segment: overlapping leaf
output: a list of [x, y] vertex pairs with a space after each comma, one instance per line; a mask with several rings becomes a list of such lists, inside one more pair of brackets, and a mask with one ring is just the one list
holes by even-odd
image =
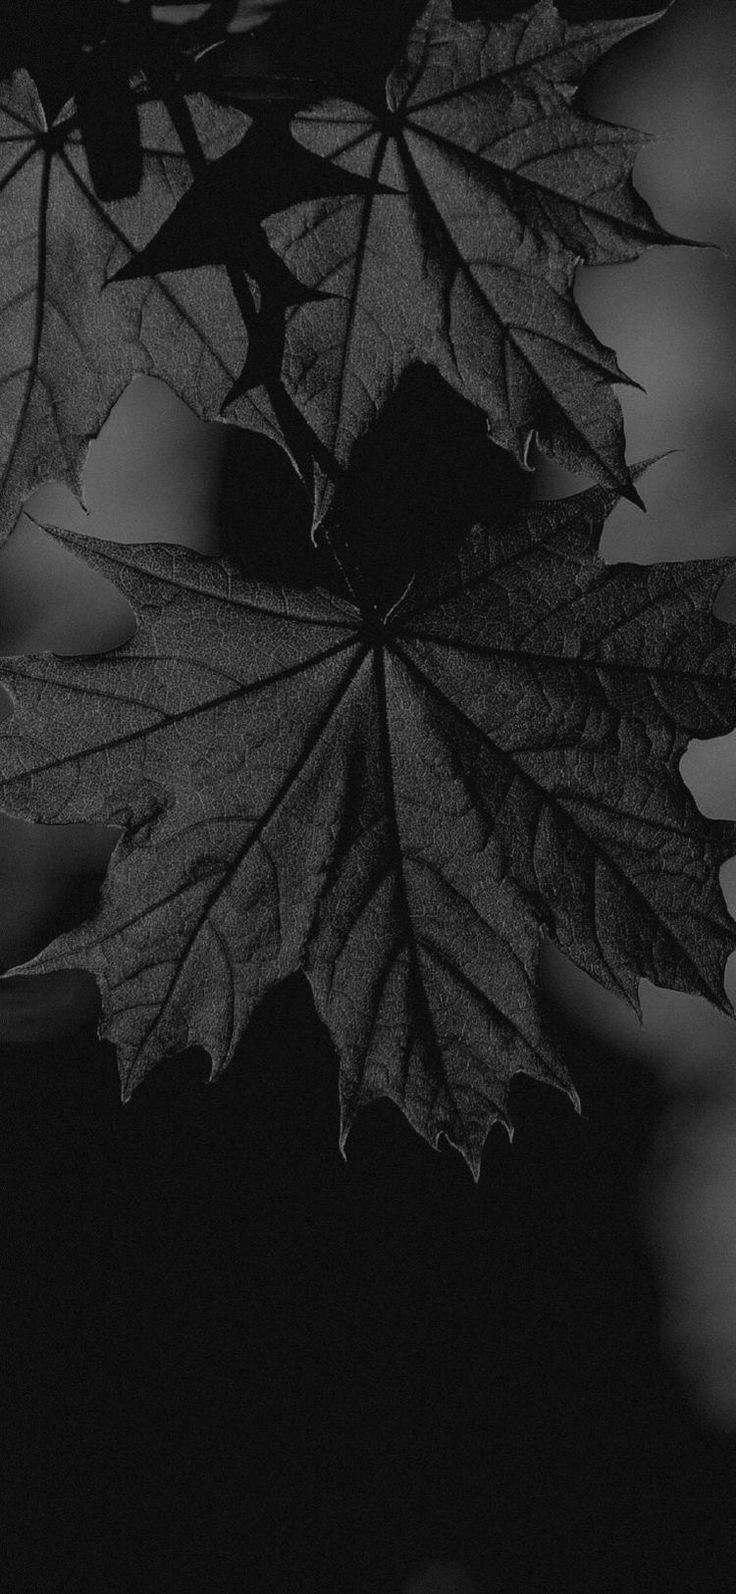
[[[173, 270], [191, 273], [196, 267], [225, 263], [231, 271], [258, 279], [262, 315], [251, 325], [246, 364], [248, 385], [279, 384], [281, 373], [285, 306], [324, 298], [321, 290], [305, 287], [271, 248], [262, 224], [271, 211], [284, 209], [315, 197], [375, 193], [375, 183], [313, 156], [290, 136], [288, 111], [278, 105], [263, 109], [241, 142], [208, 169], [206, 179], [195, 183], [147, 247], [115, 274], [115, 282], [126, 282]], [[242, 373], [229, 392], [238, 392]], [[230, 393], [221, 394], [226, 404]]]
[[678, 773], [687, 740], [729, 730], [735, 718], [736, 634], [709, 609], [729, 562], [606, 567], [595, 551], [614, 492], [597, 487], [575, 498], [537, 506], [491, 532], [477, 526], [455, 557], [383, 618], [317, 590], [298, 592], [247, 580], [233, 565], [168, 545], [119, 546], [61, 533], [64, 543], [117, 583], [134, 607], [139, 627], [131, 641], [108, 655], [74, 659], [42, 655], [2, 663], [16, 711], [0, 727], [0, 797], [6, 810], [44, 821], [115, 820], [126, 828], [111, 862], [97, 917], [50, 945], [25, 971], [89, 967], [101, 987], [103, 1032], [116, 1043], [125, 1096], [165, 1052], [198, 1043], [210, 1051], [213, 1077], [227, 1065], [257, 1000], [279, 979], [303, 967], [339, 1053], [342, 1142], [362, 1105], [390, 1096], [430, 1142], [443, 1132], [476, 1170], [490, 1123], [507, 1120], [509, 1083], [519, 1071], [576, 1092], [544, 1029], [537, 991], [538, 938], [545, 929], [582, 968], [635, 1005], [638, 977], [707, 996], [726, 1008], [721, 974], [736, 937], [719, 889], [718, 871], [733, 839], [733, 827], [704, 820]]
[[[327, 297], [295, 305], [287, 317], [282, 373], [287, 392], [333, 462], [336, 477], [347, 466], [353, 446], [381, 409], [408, 363], [428, 361], [469, 400], [486, 410], [493, 439], [523, 461], [531, 434], [561, 463], [635, 496], [625, 462], [620, 407], [611, 384], [625, 380], [612, 351], [601, 345], [578, 311], [571, 291], [576, 265], [631, 260], [648, 244], [670, 242], [632, 186], [632, 165], [646, 139], [642, 134], [596, 121], [572, 103], [575, 83], [612, 45], [652, 18], [578, 24], [564, 22], [550, 0], [502, 23], [456, 19], [451, 0], [431, 0], [407, 40], [404, 57], [387, 78], [384, 107], [374, 112], [346, 99], [325, 100], [292, 119], [292, 134], [314, 155], [375, 185], [367, 194], [324, 199], [282, 211], [266, 224], [270, 242], [292, 274]], [[254, 374], [249, 367], [235, 390], [237, 418], [258, 427], [261, 417], [249, 398]], [[170, 224], [163, 258], [177, 264], [176, 228]], [[318, 520], [332, 492], [322, 460]], [[204, 205], [214, 174], [194, 191]]]
[[[22, 71], [0, 89], [0, 226], [3, 238], [0, 289], [0, 541], [11, 531], [26, 495], [43, 479], [54, 478], [81, 492], [81, 466], [87, 446], [136, 372], [161, 376], [203, 418], [213, 418], [242, 361], [245, 339], [232, 335], [240, 316], [223, 272], [199, 273], [196, 284], [183, 277], [105, 288], [106, 281], [148, 237], [153, 218], [166, 216], [172, 201], [183, 197], [191, 179], [190, 166], [165, 108], [156, 100], [139, 106], [144, 172], [137, 195], [104, 205], [94, 191], [73, 110], [67, 106], [50, 129], [31, 79]], [[238, 109], [215, 107], [202, 95], [186, 102], [200, 143], [211, 159], [219, 157], [242, 136], [249, 122]]]

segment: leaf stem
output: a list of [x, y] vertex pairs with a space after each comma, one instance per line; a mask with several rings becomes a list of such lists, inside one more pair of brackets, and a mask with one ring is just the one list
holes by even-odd
[[[317, 460], [330, 478], [334, 479], [338, 471], [334, 458], [320, 441], [278, 380], [272, 380], [264, 373], [263, 386], [282, 431], [285, 443], [310, 503], [313, 499], [313, 460]], [[162, 98], [195, 178], [205, 176], [209, 164], [202, 148], [186, 98], [179, 88], [168, 86]], [[244, 270], [225, 260], [225, 270], [249, 340], [257, 338], [263, 307], [257, 310]]]

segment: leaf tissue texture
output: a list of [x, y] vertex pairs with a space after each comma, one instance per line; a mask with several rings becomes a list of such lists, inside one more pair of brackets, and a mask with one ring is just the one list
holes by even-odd
[[443, 1133], [478, 1174], [483, 1143], [494, 1120], [508, 1126], [508, 1087], [518, 1071], [577, 1094], [545, 1030], [537, 989], [538, 939], [547, 931], [581, 968], [636, 1007], [638, 977], [710, 998], [727, 1009], [721, 974], [736, 939], [717, 876], [733, 840], [733, 826], [704, 819], [678, 772], [688, 739], [733, 727], [736, 633], [709, 610], [732, 561], [606, 566], [595, 549], [616, 493], [597, 487], [573, 498], [536, 506], [491, 532], [477, 526], [440, 573], [424, 577], [384, 619], [319, 589], [299, 591], [247, 580], [234, 564], [168, 545], [122, 546], [56, 531], [63, 543], [116, 583], [137, 614], [137, 634], [114, 652], [88, 657], [27, 656], [0, 662], [15, 710], [0, 726], [0, 801], [7, 812], [43, 822], [108, 821], [123, 825], [95, 918], [59, 938], [21, 970], [32, 974], [79, 966], [93, 972], [101, 992], [102, 1031], [117, 1047], [124, 1098], [165, 1053], [200, 1044], [211, 1054], [213, 1079], [228, 1064], [257, 1002], [274, 983], [301, 967], [340, 1057], [341, 1145], [361, 1107], [379, 1096], [391, 1097], [430, 1143]]
[[[73, 109], [66, 107], [49, 129], [36, 89], [25, 71], [0, 86], [0, 223], [3, 239], [3, 270], [0, 285], [0, 542], [11, 532], [25, 497], [44, 479], [56, 478], [81, 495], [81, 470], [87, 446], [135, 373], [159, 375], [204, 419], [214, 418], [243, 358], [232, 335], [238, 314], [225, 275], [218, 270], [199, 274], [196, 283], [183, 277], [105, 287], [107, 280], [147, 239], [153, 217], [163, 219], [191, 182], [189, 164], [163, 104], [154, 100], [138, 105], [144, 164], [139, 192], [125, 199], [103, 204], [90, 180], [85, 150]], [[199, 94], [187, 102], [202, 145], [214, 161], [243, 136], [249, 122], [238, 110], [216, 108]]]
[[[531, 435], [560, 463], [637, 498], [625, 462], [621, 411], [611, 383], [627, 381], [612, 352], [598, 341], [576, 307], [572, 291], [576, 265], [633, 260], [645, 246], [675, 241], [659, 227], [631, 182], [633, 163], [647, 136], [593, 119], [574, 104], [574, 85], [617, 42], [653, 18], [569, 24], [547, 0], [504, 22], [459, 21], [450, 0], [431, 0], [408, 37], [404, 57], [386, 79], [384, 106], [372, 111], [343, 98], [322, 102], [292, 119], [292, 135], [314, 154], [376, 185], [373, 192], [324, 199], [282, 212], [265, 223], [269, 241], [294, 276], [328, 297], [293, 305], [287, 317], [282, 376], [289, 394], [334, 462], [338, 476], [408, 364], [418, 360], [433, 365], [452, 386], [487, 413], [492, 438], [523, 463]], [[318, 522], [332, 491], [322, 463]], [[245, 377], [237, 418], [248, 421]]]

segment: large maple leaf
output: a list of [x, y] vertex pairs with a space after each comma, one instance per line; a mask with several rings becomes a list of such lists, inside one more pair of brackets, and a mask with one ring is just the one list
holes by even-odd
[[547, 931], [581, 968], [636, 1006], [639, 977], [708, 997], [726, 1009], [722, 973], [736, 937], [717, 879], [734, 827], [702, 817], [677, 766], [689, 739], [733, 727], [736, 633], [709, 609], [731, 561], [607, 566], [595, 551], [614, 492], [597, 487], [572, 499], [536, 506], [490, 532], [477, 526], [454, 557], [383, 615], [317, 589], [298, 591], [246, 579], [234, 564], [167, 545], [120, 546], [59, 532], [64, 544], [114, 581], [133, 606], [139, 627], [130, 642], [108, 654], [77, 659], [42, 655], [2, 661], [15, 712], [0, 725], [0, 798], [7, 811], [46, 822], [114, 820], [123, 826], [94, 919], [59, 938], [21, 970], [30, 974], [75, 967], [91, 969], [101, 991], [102, 1031], [117, 1047], [124, 1098], [165, 1053], [194, 1044], [207, 1048], [214, 1078], [228, 1064], [256, 1003], [274, 983], [301, 967], [340, 1057], [341, 1145], [361, 1107], [378, 1096], [391, 1097], [428, 1141], [444, 1133], [477, 1175], [489, 1125], [508, 1118], [509, 1085], [519, 1071], [577, 1094], [545, 1028], [536, 984], [540, 934]]
[[[196, 286], [184, 277], [105, 288], [107, 278], [135, 252], [149, 234], [152, 217], [167, 214], [172, 198], [180, 199], [192, 181], [189, 161], [164, 105], [154, 98], [138, 105], [144, 166], [139, 191], [124, 199], [104, 204], [95, 192], [75, 111], [68, 104], [49, 127], [34, 84], [21, 70], [0, 89], [0, 218], [4, 239], [0, 317], [0, 542], [11, 531], [24, 500], [41, 481], [54, 477], [81, 495], [81, 470], [87, 446], [134, 375], [142, 372], [162, 377], [202, 418], [213, 418], [242, 361], [242, 350], [234, 348], [233, 323], [240, 320], [229, 284], [221, 271], [205, 272]], [[242, 137], [250, 122], [237, 108], [214, 107], [205, 95], [194, 95], [185, 104], [202, 147], [214, 161]]]
[[[639, 133], [595, 120], [574, 104], [575, 84], [611, 46], [654, 18], [568, 23], [547, 0], [503, 22], [457, 19], [450, 0], [431, 0], [408, 37], [403, 58], [386, 79], [384, 104], [374, 110], [345, 99], [324, 100], [292, 118], [292, 135], [313, 155], [364, 181], [370, 191], [281, 208], [264, 224], [271, 246], [305, 287], [324, 296], [293, 305], [286, 318], [281, 372], [286, 392], [321, 444], [317, 521], [334, 491], [334, 478], [339, 480], [356, 441], [376, 418], [408, 365], [418, 360], [432, 364], [455, 389], [486, 411], [492, 438], [524, 462], [531, 436], [564, 465], [636, 497], [625, 462], [621, 410], [611, 384], [627, 381], [612, 351], [601, 344], [579, 313], [572, 291], [576, 265], [633, 260], [647, 245], [676, 241], [659, 227], [630, 180], [635, 157], [648, 139]], [[177, 266], [187, 225], [173, 214], [163, 232], [125, 273]], [[237, 420], [261, 426], [265, 406], [251, 402], [255, 375], [250, 364], [230, 394]], [[188, 208], [217, 192], [218, 173], [200, 176]]]

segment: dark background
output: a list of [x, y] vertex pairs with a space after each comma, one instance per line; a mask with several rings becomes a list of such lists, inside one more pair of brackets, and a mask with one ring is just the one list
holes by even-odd
[[[370, 1108], [337, 1154], [337, 1060], [300, 979], [271, 994], [256, 1017], [231, 1068], [212, 1090], [196, 1053], [157, 1070], [122, 1109], [113, 1054], [88, 1028], [59, 1041], [42, 1037], [78, 1021], [67, 997], [19, 996], [36, 1044], [2, 1048], [1, 1346], [4, 1584], [16, 1594], [62, 1589], [121, 1594], [136, 1588], [218, 1594], [398, 1594], [410, 1567], [430, 1557], [462, 1557], [487, 1589], [510, 1594], [729, 1589], [736, 1546], [736, 1224], [735, 1026], [693, 999], [642, 987], [645, 1027], [548, 948], [544, 990], [584, 1106], [581, 1119], [560, 1094], [519, 1080], [512, 1099], [516, 1138], [491, 1131], [478, 1188], [454, 1152], [427, 1148], [388, 1102]], [[622, 505], [606, 528], [606, 558], [662, 558], [736, 552], [733, 448], [736, 280], [724, 253], [673, 249], [624, 268], [580, 273], [579, 299], [596, 330], [648, 392], [622, 391], [630, 458], [681, 447], [646, 478], [647, 518]], [[32, 515], [118, 538], [183, 540], [213, 552], [244, 522], [253, 526], [250, 560], [267, 563], [274, 463], [263, 450], [196, 422], [159, 383], [130, 388], [90, 453], [85, 492], [89, 518], [53, 486], [33, 496]], [[736, 134], [731, 78], [736, 22], [726, 5], [677, 0], [667, 19], [619, 50], [585, 88], [592, 110], [666, 135], [638, 164], [637, 181], [671, 229], [733, 247], [736, 211], [730, 190]], [[29, 955], [73, 916], [90, 911], [113, 836], [101, 827], [33, 828], [6, 819], [0, 839], [0, 959], [6, 968]], [[1, 555], [0, 628], [3, 649], [112, 647], [131, 625], [127, 607], [26, 521]], [[735, 813], [731, 738], [689, 754], [688, 776], [707, 812]], [[302, 34], [284, 10], [258, 49], [319, 55], [321, 9], [293, 3]], [[566, 492], [572, 485], [540, 460], [533, 491]], [[349, 40], [359, 8], [338, 12]], [[386, 35], [374, 32], [376, 71]]]

